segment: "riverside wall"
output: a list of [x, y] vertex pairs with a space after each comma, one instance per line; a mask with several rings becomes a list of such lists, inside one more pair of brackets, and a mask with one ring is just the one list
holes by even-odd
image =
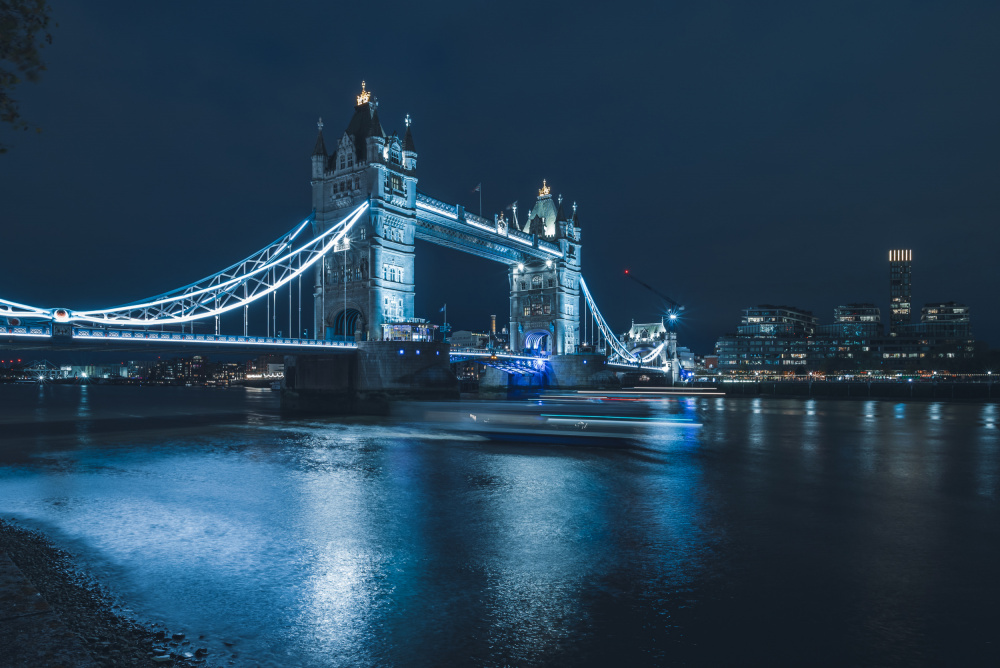
[[762, 381], [758, 382], [742, 382], [722, 383], [717, 386], [729, 396], [821, 397], [866, 399], [871, 398], [929, 400], [937, 401], [954, 400], [998, 401], [1000, 389], [989, 383], [932, 382], [895, 382], [873, 381], [869, 382], [829, 381]]

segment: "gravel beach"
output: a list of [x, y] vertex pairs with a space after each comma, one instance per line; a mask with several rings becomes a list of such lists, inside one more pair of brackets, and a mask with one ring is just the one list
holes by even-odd
[[[38, 603], [56, 614], [52, 618], [63, 623], [65, 628], [54, 634], [41, 629], [33, 612], [18, 616], [18, 621], [29, 627], [23, 632], [8, 631], [2, 641], [13, 644], [1, 652], [0, 665], [38, 667], [72, 665], [123, 666], [217, 666], [199, 642], [161, 628], [154, 628], [124, 614], [116, 605], [110, 592], [92, 577], [78, 568], [70, 554], [56, 547], [42, 534], [25, 528], [10, 520], [0, 519], [0, 553], [6, 554], [44, 600]], [[16, 576], [6, 585], [12, 594], [6, 600], [17, 601], [17, 590], [27, 590], [27, 585], [19, 585]], [[38, 658], [53, 656], [48, 646], [55, 646], [63, 658]], [[73, 656], [74, 662], [66, 663], [66, 653], [73, 655], [82, 653], [88, 656]], [[222, 665], [235, 665], [231, 660]]]

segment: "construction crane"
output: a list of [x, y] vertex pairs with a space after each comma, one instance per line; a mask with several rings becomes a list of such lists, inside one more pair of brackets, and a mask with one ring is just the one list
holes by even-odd
[[673, 329], [674, 322], [676, 321], [679, 312], [685, 310], [685, 307], [673, 299], [657, 290], [648, 284], [632, 275], [627, 268], [624, 273], [628, 277], [662, 299], [666, 300], [673, 307], [668, 313], [670, 324], [670, 328]]

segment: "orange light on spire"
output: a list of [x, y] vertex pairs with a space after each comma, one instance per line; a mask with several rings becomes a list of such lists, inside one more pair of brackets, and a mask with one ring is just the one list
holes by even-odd
[[370, 99], [370, 93], [366, 89], [366, 82], [362, 80], [362, 89], [361, 94], [356, 97], [358, 106], [368, 103]]

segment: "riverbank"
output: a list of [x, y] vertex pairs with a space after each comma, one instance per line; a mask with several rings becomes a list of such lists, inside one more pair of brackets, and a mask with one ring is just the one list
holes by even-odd
[[94, 666], [135, 667], [158, 666], [210, 666], [206, 653], [181, 634], [171, 634], [168, 630], [148, 627], [126, 615], [103, 586], [76, 566], [70, 554], [56, 547], [42, 534], [22, 527], [12, 521], [0, 519], [0, 614], [3, 620], [0, 635], [0, 655], [4, 656], [4, 666], [42, 668], [47, 666], [86, 667]]
[[717, 386], [728, 396], [773, 396], [785, 398], [801, 397], [810, 398], [863, 399], [876, 399], [950, 401], [997, 402], [1000, 398], [1000, 390], [987, 383], [966, 383], [925, 381], [913, 382], [845, 381], [750, 381], [721, 383]]

